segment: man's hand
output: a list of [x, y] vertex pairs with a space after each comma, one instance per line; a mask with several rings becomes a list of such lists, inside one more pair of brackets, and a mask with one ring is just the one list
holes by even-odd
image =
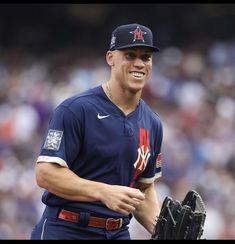
[[105, 188], [104, 192], [102, 192], [102, 197], [101, 201], [109, 208], [125, 215], [129, 215], [130, 213], [134, 212], [138, 205], [145, 199], [145, 195], [138, 189], [133, 188], [124, 186], [114, 185], [107, 185]]

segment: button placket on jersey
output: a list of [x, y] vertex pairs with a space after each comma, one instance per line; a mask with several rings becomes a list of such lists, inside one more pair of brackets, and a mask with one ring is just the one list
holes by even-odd
[[134, 135], [134, 133], [133, 126], [128, 117], [127, 117], [125, 118], [124, 119], [124, 134], [125, 136], [130, 137]]

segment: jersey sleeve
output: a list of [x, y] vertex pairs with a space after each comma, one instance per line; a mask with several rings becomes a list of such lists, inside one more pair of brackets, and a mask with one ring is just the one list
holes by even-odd
[[145, 169], [138, 179], [139, 182], [146, 183], [150, 183], [154, 182], [157, 178], [161, 177], [162, 173], [161, 157], [162, 157], [161, 151], [163, 136], [163, 130], [161, 121], [159, 121], [157, 129], [155, 134], [154, 132], [153, 141], [153, 147], [151, 155], [149, 159], [149, 161]]
[[55, 110], [50, 121], [45, 137], [42, 144], [40, 153], [37, 162], [45, 162], [56, 163], [64, 167], [70, 168], [73, 162], [77, 157], [79, 153], [81, 146], [82, 131], [81, 120], [79, 120], [69, 108], [65, 106], [58, 106]]

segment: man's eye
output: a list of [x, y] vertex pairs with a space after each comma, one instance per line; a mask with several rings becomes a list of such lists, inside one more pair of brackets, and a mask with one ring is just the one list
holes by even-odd
[[141, 58], [145, 61], [149, 61], [151, 58], [151, 56], [147, 55], [146, 55]]
[[128, 58], [126, 59], [134, 59], [135, 57], [136, 56], [132, 53], [127, 53], [126, 57]]

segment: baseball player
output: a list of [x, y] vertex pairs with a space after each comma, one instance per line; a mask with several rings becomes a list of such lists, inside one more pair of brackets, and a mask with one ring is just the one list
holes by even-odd
[[151, 76], [153, 53], [159, 51], [158, 47], [153, 45], [153, 36], [151, 31], [148, 27], [138, 24], [128, 24], [119, 26], [113, 31], [109, 49], [106, 54], [106, 59], [111, 71], [109, 80], [80, 94], [69, 98], [62, 102], [54, 111], [37, 160], [36, 169], [36, 179], [39, 186], [46, 189], [41, 200], [46, 206], [41, 218], [34, 228], [31, 234], [31, 239], [65, 239], [90, 240], [109, 239], [126, 240], [130, 239], [128, 224], [133, 216], [149, 233], [153, 233], [156, 217], [159, 213], [160, 207], [158, 196], [153, 182], [161, 175], [161, 147], [163, 134], [162, 129], [162, 123], [159, 117], [141, 98], [142, 89]]

